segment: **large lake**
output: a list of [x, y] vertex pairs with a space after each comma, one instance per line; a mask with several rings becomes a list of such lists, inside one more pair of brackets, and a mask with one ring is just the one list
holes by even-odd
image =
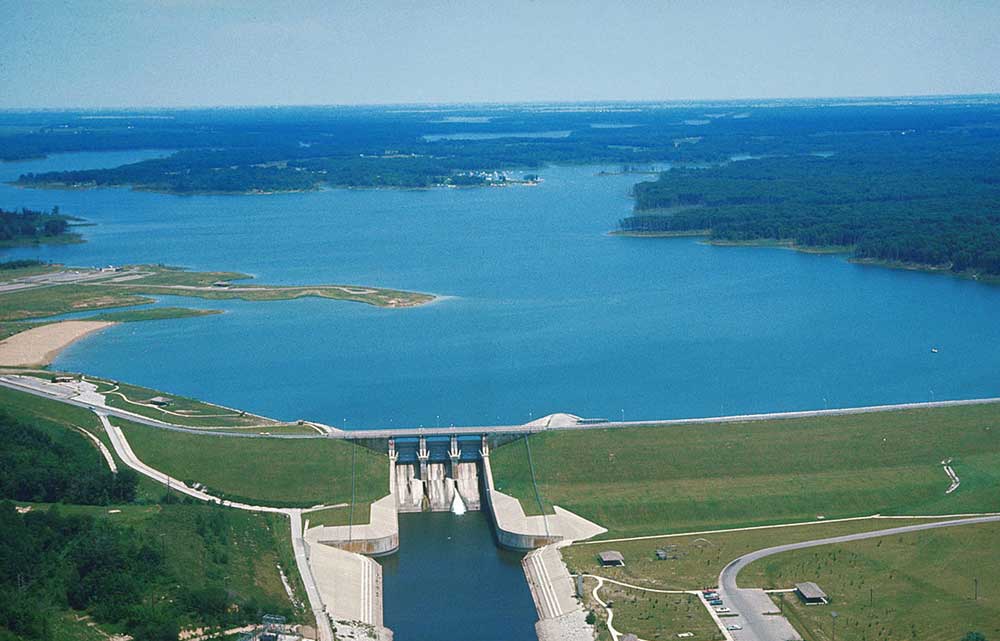
[[[340, 283], [386, 286], [439, 293], [450, 298], [423, 308], [396, 311], [315, 299], [273, 303], [172, 301], [228, 311], [213, 317], [121, 325], [76, 344], [61, 355], [54, 366], [116, 378], [287, 419], [305, 417], [347, 427], [514, 423], [561, 410], [589, 417], [650, 419], [992, 396], [1000, 394], [1000, 288], [942, 276], [853, 265], [841, 257], [804, 254], [778, 249], [712, 247], [691, 239], [633, 239], [606, 235], [630, 210], [629, 187], [643, 176], [596, 176], [596, 167], [550, 167], [541, 172], [545, 182], [537, 187], [429, 191], [343, 190], [268, 196], [174, 196], [115, 189], [80, 191], [23, 190], [0, 185], [0, 206], [48, 208], [55, 204], [96, 224], [83, 229], [88, 243], [4, 252], [4, 257], [35, 257], [79, 266], [148, 262], [251, 273], [267, 284]], [[0, 180], [11, 180], [22, 172], [116, 165], [158, 152], [61, 155], [40, 161], [0, 164]]]

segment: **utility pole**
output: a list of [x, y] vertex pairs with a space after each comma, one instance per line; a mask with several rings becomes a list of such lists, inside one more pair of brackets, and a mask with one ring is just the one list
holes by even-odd
[[978, 587], [979, 585], [978, 581], [978, 577], [977, 577], [975, 578], [974, 579], [974, 600], [978, 601], [979, 591]]

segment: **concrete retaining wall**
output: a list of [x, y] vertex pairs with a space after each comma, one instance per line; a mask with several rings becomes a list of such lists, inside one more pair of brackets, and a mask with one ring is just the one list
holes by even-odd
[[389, 478], [390, 494], [372, 503], [370, 509], [369, 523], [350, 526], [320, 526], [308, 529], [307, 535], [310, 541], [369, 556], [385, 556], [396, 552], [399, 547], [399, 534], [396, 489], [396, 477], [395, 462], [389, 462]]
[[490, 460], [488, 452], [484, 452], [482, 459], [482, 470], [486, 491], [487, 505], [493, 517], [499, 543], [504, 547], [519, 551], [529, 550], [566, 540], [580, 541], [605, 533], [606, 529], [558, 506], [553, 506], [554, 514], [527, 516], [519, 500], [495, 489]]

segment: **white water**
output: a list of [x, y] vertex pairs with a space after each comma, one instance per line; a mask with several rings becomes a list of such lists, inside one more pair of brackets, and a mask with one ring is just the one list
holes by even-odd
[[461, 515], [465, 514], [467, 510], [466, 506], [461, 497], [460, 493], [456, 491], [453, 499], [451, 508], [451, 512], [456, 515]]

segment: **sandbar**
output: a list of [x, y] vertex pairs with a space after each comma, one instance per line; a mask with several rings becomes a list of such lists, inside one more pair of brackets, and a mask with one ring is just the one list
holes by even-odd
[[61, 350], [76, 341], [90, 334], [116, 323], [105, 321], [63, 321], [32, 328], [14, 335], [0, 342], [0, 366], [41, 366], [49, 364]]

